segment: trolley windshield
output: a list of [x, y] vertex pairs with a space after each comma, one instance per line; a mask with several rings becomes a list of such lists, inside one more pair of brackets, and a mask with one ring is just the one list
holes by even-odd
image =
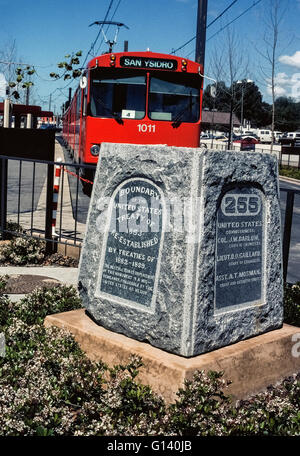
[[[145, 117], [146, 113], [147, 78], [146, 72], [136, 71], [128, 71], [113, 69], [98, 69], [91, 72], [90, 109], [90, 114], [96, 117], [113, 118], [111, 117], [134, 119], [141, 119]], [[177, 122], [198, 122], [200, 113], [200, 79], [198, 75], [183, 73], [172, 74], [164, 72], [156, 72], [149, 75], [149, 83], [148, 108], [148, 115], [151, 120], [157, 120]]]
[[155, 120], [162, 120], [186, 122], [198, 122], [200, 111], [200, 78], [194, 75], [170, 74], [153, 75], [150, 79], [149, 96], [149, 118]]
[[126, 117], [138, 119], [142, 119], [145, 115], [146, 103], [146, 74], [136, 74], [135, 72], [113, 71], [99, 70], [92, 77], [90, 104], [91, 116], [111, 118], [116, 116], [121, 117]]

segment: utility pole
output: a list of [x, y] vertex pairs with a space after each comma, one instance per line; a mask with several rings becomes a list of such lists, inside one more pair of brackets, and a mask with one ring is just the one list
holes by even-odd
[[11, 106], [9, 98], [6, 98], [4, 101], [4, 112], [3, 127], [6, 128], [10, 128], [11, 124]]
[[50, 93], [49, 98], [49, 109], [47, 110], [51, 111], [51, 105], [52, 93]]
[[5, 87], [5, 92], [6, 98], [4, 99], [3, 118], [3, 127], [8, 128], [12, 127], [11, 126], [11, 104], [9, 96], [10, 92], [9, 86], [8, 86], [5, 78], [4, 77], [6, 88]]
[[228, 150], [231, 150], [232, 142], [232, 138], [233, 120], [233, 94], [232, 94], [230, 102], [230, 112], [229, 127], [228, 144]]
[[207, 12], [207, 0], [198, 0], [197, 24], [196, 42], [196, 46], [195, 61], [203, 66], [203, 70], [204, 68], [205, 55], [206, 35]]
[[29, 105], [29, 98], [30, 92], [30, 88], [28, 85], [26, 88], [26, 103], [24, 104]]

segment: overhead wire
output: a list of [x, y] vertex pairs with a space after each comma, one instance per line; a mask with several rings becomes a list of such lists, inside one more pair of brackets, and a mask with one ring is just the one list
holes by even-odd
[[[91, 53], [94, 48], [95, 45], [97, 41], [98, 40], [102, 30], [104, 24], [101, 24], [100, 28], [99, 29], [98, 33], [95, 40], [94, 41], [91, 45], [89, 50], [86, 55], [85, 59], [83, 63], [83, 67], [89, 55], [93, 55]], [[115, 0], [111, 0], [109, 5], [105, 16], [104, 20], [105, 22], [107, 18], [110, 10], [114, 1]]]
[[[80, 69], [84, 68], [84, 65], [87, 59], [95, 45], [100, 35], [103, 25], [102, 23], [102, 26], [99, 31], [96, 38], [93, 43], [92, 43], [90, 48], [86, 55], [85, 59]], [[63, 90], [68, 87], [72, 83], [74, 83], [74, 80], [70, 80], [64, 87], [56, 88], [51, 94], [51, 95], [57, 91], [58, 89], [61, 93], [61, 94], [65, 96], [62, 91]], [[107, 18], [111, 9], [114, 0], [111, 0], [106, 13], [104, 20], [104, 22]], [[111, 17], [111, 21], [115, 15], [118, 8], [121, 2], [121, 0], [119, 0], [117, 5]], [[107, 31], [110, 25], [109, 24], [106, 30]], [[101, 47], [103, 40], [102, 41], [99, 48], [98, 49]]]
[[[250, 6], [240, 14], [233, 19], [233, 20], [229, 22], [208, 38], [206, 41], [207, 42], [213, 38], [218, 34], [224, 30], [233, 23], [237, 20], [244, 15], [254, 7], [262, 1], [263, 0], [253, 0], [253, 4]], [[187, 54], [186, 53], [186, 58], [190, 56], [191, 54], [195, 52], [195, 49], [192, 50], [192, 51]], [[194, 39], [196, 38], [195, 36]], [[192, 41], [191, 39], [190, 42]]]
[[[238, 0], [234, 0], [212, 21], [206, 26], [206, 29], [210, 27], [212, 25], [226, 13]], [[185, 43], [176, 49], [174, 50], [172, 50], [171, 54], [174, 54], [190, 43], [194, 40], [196, 39], [196, 35], [193, 37]]]
[[[119, 1], [115, 9], [113, 14], [110, 19], [110, 21], [112, 21], [116, 13], [116, 12], [118, 9], [121, 2], [121, 0], [119, 0]], [[100, 50], [103, 43], [104, 38], [102, 38], [101, 42], [96, 52], [96, 54], [98, 54]], [[110, 24], [106, 27], [105, 33], [106, 35], [110, 26]]]
[[[95, 45], [97, 42], [101, 33], [104, 24], [102, 24], [95, 39], [91, 45], [89, 51], [88, 51], [81, 67], [81, 69], [85, 67], [84, 66], [88, 57], [94, 50]], [[62, 91], [72, 84], [75, 80], [70, 80], [65, 86], [54, 89], [49, 95], [49, 96], [54, 94], [57, 90], [61, 92], [61, 94], [65, 96], [66, 96]], [[114, 0], [110, 0], [110, 2], [107, 10], [105, 15], [104, 22], [108, 18], [109, 14], [114, 2]], [[121, 1], [122, 0], [119, 0], [112, 15], [110, 19], [111, 20], [113, 19], [120, 5]], [[42, 80], [45, 81], [53, 81], [44, 79], [41, 75], [36, 72], [36, 76]], [[103, 42], [103, 38], [96, 52], [97, 53], [101, 47]], [[110, 25], [107, 26], [106, 32], [106, 34], [108, 30], [110, 26]], [[61, 95], [58, 95], [57, 99]]]
[[230, 25], [241, 17], [245, 14], [262, 1], [263, 0], [255, 0], [253, 4], [236, 17], [231, 21], [224, 26], [211, 36], [206, 40], [208, 41], [213, 38], [219, 33], [229, 26]]

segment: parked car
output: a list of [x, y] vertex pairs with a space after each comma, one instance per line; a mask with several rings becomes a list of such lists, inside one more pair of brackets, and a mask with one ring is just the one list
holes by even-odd
[[255, 150], [255, 144], [258, 144], [259, 142], [255, 137], [251, 136], [241, 136], [233, 140], [234, 143], [240, 143], [241, 145], [241, 150], [245, 151], [248, 150]]
[[299, 147], [300, 145], [300, 132], [285, 132], [279, 139], [279, 143], [282, 145], [286, 146]]
[[271, 143], [272, 141], [272, 131], [268, 129], [258, 129], [257, 131], [257, 135], [261, 143]]
[[217, 135], [219, 136], [214, 136], [215, 141], [216, 140], [223, 141], [228, 141], [228, 138], [224, 135]]
[[274, 139], [276, 143], [279, 143], [279, 141], [282, 136], [282, 132], [280, 131], [274, 131]]
[[258, 140], [259, 142], [259, 137], [255, 134], [251, 132], [252, 133], [245, 134], [247, 133], [245, 133], [240, 136], [244, 138], [247, 137], [252, 137]]
[[255, 136], [254, 131], [249, 130], [248, 131], [244, 131], [242, 134], [241, 132], [241, 136]]
[[211, 139], [212, 137], [212, 135], [205, 133], [201, 133], [200, 138], [201, 140], [206, 139]]
[[45, 123], [40, 125], [39, 129], [54, 130], [56, 131], [54, 132], [61, 132], [62, 130], [62, 128], [57, 126], [55, 125], [57, 124], [53, 124]]

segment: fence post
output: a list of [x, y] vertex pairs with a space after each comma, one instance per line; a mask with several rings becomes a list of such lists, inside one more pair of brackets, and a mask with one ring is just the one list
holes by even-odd
[[54, 174], [54, 165], [48, 163], [47, 180], [46, 203], [46, 208], [45, 227], [46, 249], [46, 253], [49, 254], [54, 253], [55, 249], [52, 236], [52, 212], [53, 196]]
[[288, 266], [288, 262], [290, 246], [291, 233], [293, 213], [294, 197], [294, 191], [288, 191], [286, 201], [285, 220], [284, 224], [283, 245], [283, 277], [284, 283], [286, 283]]
[[7, 223], [7, 166], [8, 162], [7, 158], [4, 158], [0, 156], [0, 177], [1, 181], [0, 188], [0, 237], [3, 241], [6, 237], [6, 235], [5, 231], [7, 227], [6, 225]]
[[[53, 195], [52, 216], [52, 236], [58, 237], [59, 236], [56, 232], [55, 230], [56, 226], [56, 221], [57, 211], [59, 192], [61, 175], [62, 165], [55, 165], [55, 173], [54, 182]], [[62, 162], [62, 161], [61, 157], [57, 159], [58, 162]]]

